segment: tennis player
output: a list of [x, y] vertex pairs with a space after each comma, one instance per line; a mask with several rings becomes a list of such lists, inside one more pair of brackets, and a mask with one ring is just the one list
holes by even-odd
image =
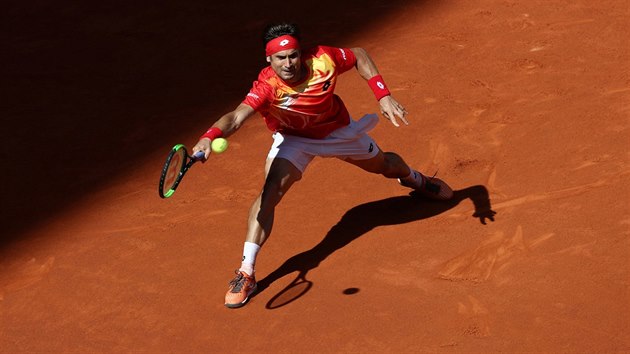
[[401, 123], [408, 125], [406, 110], [390, 93], [370, 56], [361, 48], [339, 48], [320, 46], [308, 49], [300, 48], [300, 31], [295, 25], [283, 23], [269, 26], [264, 31], [263, 38], [268, 66], [262, 69], [248, 94], [235, 110], [224, 115], [200, 138], [192, 152], [203, 151], [207, 158], [211, 152], [211, 140], [220, 137], [228, 137], [238, 130], [247, 119], [259, 112], [272, 132], [274, 141], [268, 154], [265, 170], [266, 178], [262, 191], [251, 206], [241, 266], [236, 272], [236, 277], [230, 282], [224, 305], [233, 309], [245, 305], [251, 295], [256, 290], [255, 265], [257, 254], [271, 233], [275, 208], [293, 184], [300, 180], [305, 170], [314, 157], [334, 157], [355, 165], [368, 172], [398, 180], [401, 185], [414, 189], [423, 196], [437, 200], [449, 200], [453, 195], [453, 191], [445, 182], [437, 178], [430, 178], [409, 167], [400, 156], [392, 152], [383, 152], [372, 138], [367, 134], [378, 122], [378, 115], [367, 115], [358, 120], [352, 119], [342, 100], [334, 93], [339, 75], [354, 68], [367, 82], [380, 106], [381, 114], [398, 128]]

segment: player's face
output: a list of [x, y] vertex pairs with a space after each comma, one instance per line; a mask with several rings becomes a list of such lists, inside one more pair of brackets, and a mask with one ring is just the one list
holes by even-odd
[[289, 83], [294, 83], [300, 80], [302, 76], [300, 56], [299, 50], [295, 49], [290, 49], [288, 50], [281, 51], [267, 57], [267, 60], [276, 74], [285, 81]]

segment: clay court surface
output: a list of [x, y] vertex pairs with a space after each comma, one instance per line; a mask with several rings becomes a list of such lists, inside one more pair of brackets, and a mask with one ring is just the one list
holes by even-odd
[[[0, 275], [0, 353], [35, 352], [118, 353], [187, 352], [368, 352], [630, 352], [630, 57], [628, 41], [630, 14], [628, 1], [323, 1], [316, 3], [253, 4], [194, 1], [168, 5], [146, 2], [8, 2], [2, 13], [2, 151]], [[262, 186], [264, 160], [272, 138], [260, 118], [253, 118], [230, 141], [229, 151], [193, 168], [173, 197], [162, 201], [156, 192], [159, 173], [169, 148], [178, 142], [191, 146], [212, 122], [241, 101], [265, 63], [258, 33], [268, 21], [292, 19], [301, 25], [305, 42], [366, 49], [375, 60], [394, 95], [410, 111], [410, 126], [396, 128], [383, 119], [372, 133], [383, 150], [397, 152], [418, 169], [446, 180], [457, 190], [452, 202], [430, 202], [413, 196], [396, 183], [333, 159], [316, 159], [277, 209], [274, 233], [257, 259], [257, 276], [262, 290], [243, 309], [227, 310], [222, 299], [240, 259], [248, 208]], [[366, 83], [354, 71], [343, 75], [337, 91], [356, 118], [379, 109]]]

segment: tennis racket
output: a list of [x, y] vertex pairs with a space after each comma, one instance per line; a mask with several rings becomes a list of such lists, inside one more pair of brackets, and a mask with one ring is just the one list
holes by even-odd
[[184, 145], [180, 144], [176, 144], [171, 150], [167, 158], [161, 173], [159, 184], [158, 192], [161, 198], [167, 198], [173, 195], [173, 194], [188, 170], [193, 164], [204, 159], [205, 155], [203, 151], [199, 151], [192, 156], [188, 155], [187, 151]]

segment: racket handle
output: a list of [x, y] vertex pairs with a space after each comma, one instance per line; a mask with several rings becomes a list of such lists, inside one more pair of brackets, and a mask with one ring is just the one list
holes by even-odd
[[198, 151], [191, 157], [195, 160], [204, 160], [205, 158], [205, 153], [202, 151]]

